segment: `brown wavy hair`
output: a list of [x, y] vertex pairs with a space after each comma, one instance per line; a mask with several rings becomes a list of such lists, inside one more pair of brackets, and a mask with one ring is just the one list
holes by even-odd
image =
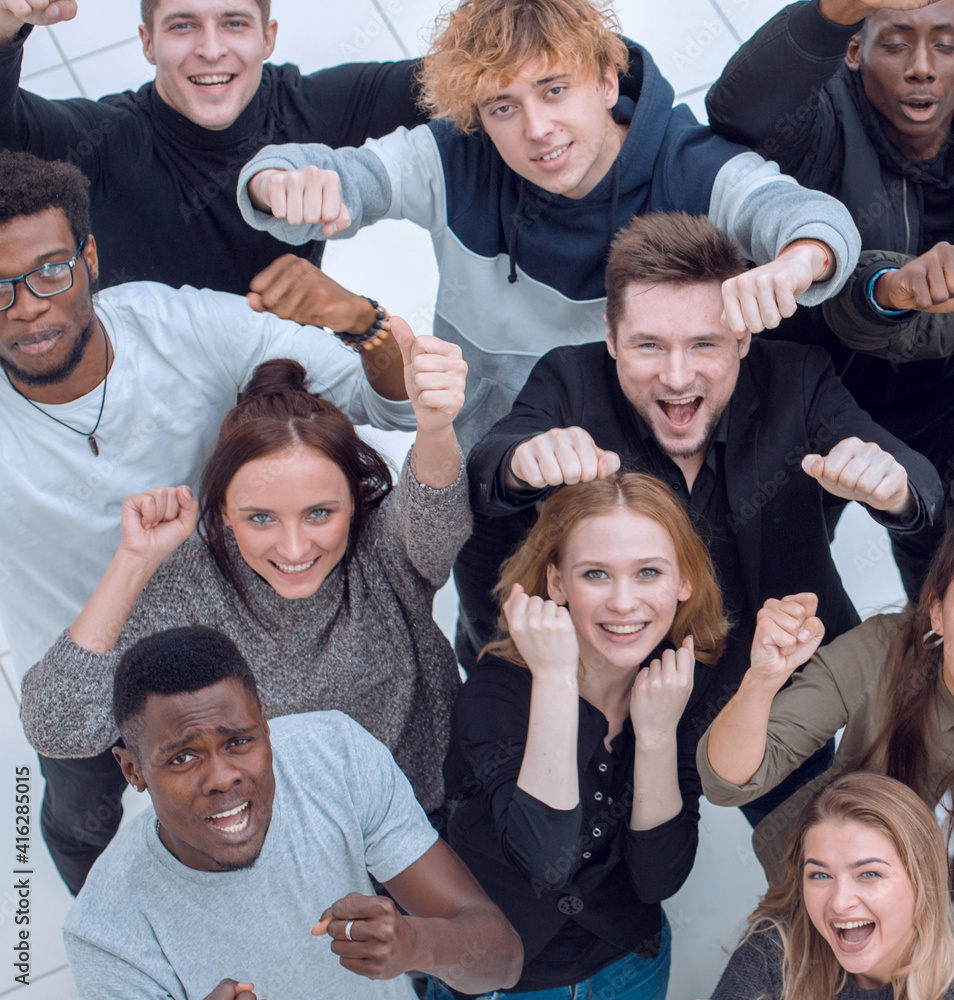
[[916, 793], [898, 781], [877, 773], [856, 771], [838, 777], [811, 800], [796, 823], [785, 859], [785, 876], [776, 886], [771, 886], [750, 918], [744, 940], [773, 930], [781, 939], [783, 954], [783, 985], [780, 1000], [834, 1000], [848, 980], [831, 947], [813, 925], [804, 903], [805, 838], [810, 829], [824, 822], [856, 822], [885, 834], [893, 844], [915, 891], [914, 938], [911, 949], [893, 978], [895, 1000], [942, 1000], [954, 979], [954, 936], [947, 884], [947, 855], [936, 818]]
[[434, 117], [449, 118], [463, 133], [471, 133], [479, 126], [478, 103], [511, 83], [527, 64], [542, 61], [544, 74], [559, 64], [566, 71], [600, 76], [611, 66], [620, 74], [628, 73], [629, 52], [621, 37], [617, 16], [608, 2], [600, 5], [584, 0], [464, 0], [456, 9], [441, 15], [436, 22], [434, 35], [420, 72], [421, 107]]
[[[693, 636], [696, 659], [707, 664], [715, 663], [722, 651], [728, 626], [710, 555], [695, 531], [687, 514], [670, 489], [658, 479], [641, 473], [626, 473], [590, 482], [564, 486], [543, 503], [537, 520], [521, 547], [502, 564], [500, 579], [493, 592], [500, 605], [517, 582], [530, 596], [548, 597], [547, 568], [558, 563], [571, 533], [583, 520], [622, 509], [647, 516], [662, 526], [672, 538], [680, 573], [692, 586], [691, 596], [679, 605], [667, 638], [678, 647], [688, 634]], [[496, 655], [522, 666], [527, 666], [509, 635], [505, 616], [501, 612], [498, 626], [506, 637], [485, 647], [482, 652]]]
[[[938, 679], [943, 669], [943, 645], [927, 648], [922, 640], [931, 629], [931, 608], [934, 603], [943, 601], [954, 578], [954, 527], [946, 533], [932, 562], [915, 607], [907, 611], [889, 650], [890, 669], [884, 675], [882, 694], [886, 708], [884, 726], [859, 763], [859, 767], [879, 770], [911, 788], [926, 802], [939, 802], [949, 789], [954, 789], [954, 770], [948, 772], [937, 787], [929, 787], [926, 732], [933, 723]], [[949, 878], [954, 887], [954, 867]]]
[[354, 506], [348, 542], [342, 561], [346, 569], [352, 558], [369, 512], [377, 507], [393, 486], [387, 463], [377, 451], [359, 438], [351, 421], [337, 406], [307, 391], [307, 372], [297, 361], [276, 358], [258, 365], [234, 408], [224, 418], [215, 447], [202, 473], [200, 529], [219, 569], [251, 612], [248, 596], [235, 567], [227, 540], [229, 532], [221, 516], [228, 487], [240, 467], [253, 460], [300, 445], [316, 449], [338, 465], [347, 482]]

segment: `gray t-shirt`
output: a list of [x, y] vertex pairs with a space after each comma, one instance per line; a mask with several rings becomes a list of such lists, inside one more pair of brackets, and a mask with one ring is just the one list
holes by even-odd
[[401, 873], [432, 846], [437, 836], [387, 749], [342, 712], [328, 711], [284, 717], [271, 722], [276, 787], [273, 814], [261, 855], [252, 867], [234, 872], [203, 872], [182, 865], [158, 839], [155, 813], [148, 809], [122, 830], [97, 862], [64, 923], [64, 937], [72, 974], [82, 1000], [202, 1000], [224, 977], [254, 983], [257, 996], [268, 1000], [347, 999], [352, 1000], [414, 1000], [407, 978], [375, 982], [344, 970], [330, 950], [328, 937], [314, 938], [309, 932], [326, 907], [350, 892], [374, 894], [368, 872], [383, 882]]

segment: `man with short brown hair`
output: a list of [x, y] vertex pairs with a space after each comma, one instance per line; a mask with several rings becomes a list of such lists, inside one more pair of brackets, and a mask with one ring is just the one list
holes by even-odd
[[[831, 639], [859, 622], [831, 557], [826, 514], [854, 499], [864, 504], [873, 518], [893, 531], [913, 533], [932, 523], [940, 506], [940, 481], [930, 464], [874, 423], [846, 392], [821, 349], [731, 333], [721, 324], [723, 277], [743, 264], [736, 250], [708, 219], [679, 215], [648, 215], [633, 219], [611, 249], [607, 270], [606, 343], [557, 348], [539, 360], [511, 410], [472, 451], [468, 462], [476, 529], [465, 551], [473, 554], [471, 594], [480, 596], [507, 551], [497, 541], [515, 543], [535, 520], [535, 505], [561, 484], [592, 480], [621, 469], [652, 474], [666, 482], [690, 513], [718, 571], [728, 615], [735, 624], [716, 668], [699, 667], [688, 715], [701, 732], [735, 690], [747, 668], [756, 613], [770, 596], [801, 591], [814, 592]], [[485, 598], [468, 616], [489, 634], [495, 615]], [[645, 262], [644, 270], [628, 270], [635, 259]]]

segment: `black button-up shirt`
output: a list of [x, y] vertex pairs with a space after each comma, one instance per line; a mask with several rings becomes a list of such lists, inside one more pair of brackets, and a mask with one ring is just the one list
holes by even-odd
[[630, 952], [649, 957], [658, 954], [661, 923], [660, 901], [676, 893], [691, 869], [697, 844], [699, 781], [694, 762], [695, 736], [680, 730], [678, 774], [684, 807], [676, 817], [652, 830], [634, 831], [629, 828], [633, 792], [634, 736], [629, 719], [608, 750], [604, 742], [609, 726], [601, 712], [582, 698], [579, 702], [578, 763], [580, 802], [573, 810], [554, 810], [516, 786], [527, 738], [532, 677], [528, 669], [488, 656], [463, 687], [456, 706], [451, 749], [445, 770], [449, 797], [448, 840], [521, 935], [525, 950], [525, 965], [518, 990], [542, 989], [579, 982]]
[[739, 543], [732, 526], [732, 515], [726, 487], [725, 452], [732, 407], [731, 400], [716, 425], [703, 462], [690, 490], [682, 471], [675, 461], [661, 450], [650, 428], [633, 409], [632, 420], [641, 441], [640, 455], [647, 471], [668, 485], [689, 515], [697, 532], [709, 551], [725, 603], [725, 612], [731, 624], [724, 651], [718, 665], [719, 676], [730, 679], [722, 691], [715, 681], [714, 668], [697, 664], [694, 689], [687, 713], [696, 732], [700, 736], [734, 690], [748, 666], [757, 610], [748, 606], [744, 577], [739, 555]]

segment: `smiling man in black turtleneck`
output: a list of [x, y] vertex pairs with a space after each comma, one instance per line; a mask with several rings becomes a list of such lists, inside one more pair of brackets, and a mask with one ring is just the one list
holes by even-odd
[[[277, 23], [270, 19], [270, 0], [143, 0], [140, 33], [146, 59], [156, 67], [156, 80], [139, 89], [95, 100], [48, 101], [19, 89], [22, 50], [33, 25], [51, 25], [77, 15], [77, 0], [0, 0], [0, 147], [76, 163], [91, 180], [92, 219], [98, 242], [103, 287], [136, 279], [246, 293], [253, 278], [290, 248], [271, 236], [251, 230], [242, 221], [235, 203], [235, 183], [241, 166], [265, 144], [291, 141], [354, 145], [424, 119], [415, 108], [414, 81], [416, 62], [351, 64], [302, 75], [296, 66], [267, 64], [276, 40]], [[338, 318], [345, 311], [351, 321], [335, 328], [360, 333], [376, 320], [368, 300], [335, 288]], [[322, 243], [308, 243], [292, 251], [319, 264]]]

